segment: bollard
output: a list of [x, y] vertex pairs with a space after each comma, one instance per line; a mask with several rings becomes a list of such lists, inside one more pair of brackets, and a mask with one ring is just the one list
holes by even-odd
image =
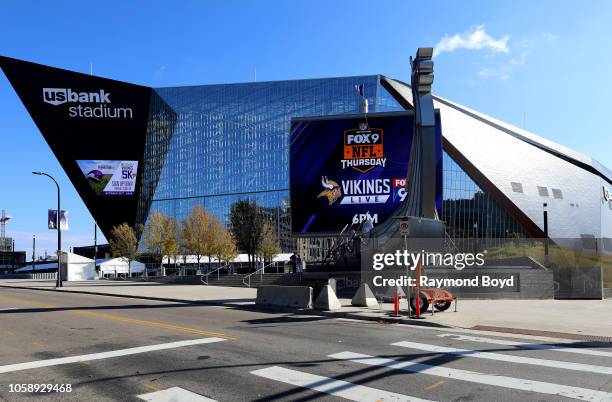
[[420, 318], [420, 289], [421, 267], [421, 263], [419, 260], [419, 263], [417, 267], [417, 277], [415, 301], [415, 310], [416, 318]]
[[398, 295], [397, 286], [395, 290], [394, 301], [394, 316], [399, 316], [399, 299]]

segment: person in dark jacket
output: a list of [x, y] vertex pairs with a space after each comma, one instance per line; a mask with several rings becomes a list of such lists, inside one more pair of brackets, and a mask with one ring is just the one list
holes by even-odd
[[302, 263], [301, 262], [301, 258], [297, 254], [295, 251], [290, 258], [292, 270], [292, 273], [296, 273], [297, 271], [298, 264]]

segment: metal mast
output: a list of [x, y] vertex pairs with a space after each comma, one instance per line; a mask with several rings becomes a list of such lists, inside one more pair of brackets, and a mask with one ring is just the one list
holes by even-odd
[[433, 48], [418, 48], [415, 59], [411, 58], [412, 73], [411, 78], [411, 85], [415, 115], [414, 135], [409, 164], [407, 187], [407, 206], [405, 215], [409, 216], [433, 219], [438, 219], [435, 203], [436, 191], [436, 166], [435, 115], [431, 89], [434, 80], [432, 54], [433, 56]]

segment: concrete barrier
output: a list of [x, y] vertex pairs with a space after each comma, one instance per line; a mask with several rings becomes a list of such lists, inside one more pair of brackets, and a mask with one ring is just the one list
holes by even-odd
[[312, 308], [313, 294], [313, 290], [311, 287], [301, 286], [289, 286], [268, 285], [258, 287], [257, 290], [256, 304], [261, 305], [287, 307], [306, 309]]
[[378, 306], [378, 302], [375, 296], [371, 290], [367, 283], [363, 282], [360, 286], [353, 298], [352, 297], [351, 304], [354, 306], [365, 307]]
[[315, 302], [314, 306], [316, 309], [332, 311], [341, 309], [342, 306], [336, 295], [334, 291], [330, 285], [325, 285], [321, 291]]

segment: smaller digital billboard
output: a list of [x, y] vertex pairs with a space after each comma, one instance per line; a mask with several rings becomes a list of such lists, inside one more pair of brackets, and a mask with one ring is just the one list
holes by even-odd
[[[292, 232], [297, 235], [336, 235], [346, 227], [359, 230], [366, 220], [376, 226], [390, 217], [406, 197], [406, 188], [411, 185], [406, 180], [413, 136], [414, 116], [413, 112], [394, 112], [390, 113], [369, 113], [365, 115], [345, 115], [292, 119], [290, 139], [290, 187]], [[442, 195], [442, 149], [438, 115], [438, 128], [436, 132], [437, 151], [436, 156], [437, 175], [436, 180], [436, 206], [441, 213]]]
[[138, 161], [104, 160], [77, 160], [77, 164], [83, 173], [90, 187], [96, 195], [103, 196], [131, 196], [135, 193], [138, 165]]

